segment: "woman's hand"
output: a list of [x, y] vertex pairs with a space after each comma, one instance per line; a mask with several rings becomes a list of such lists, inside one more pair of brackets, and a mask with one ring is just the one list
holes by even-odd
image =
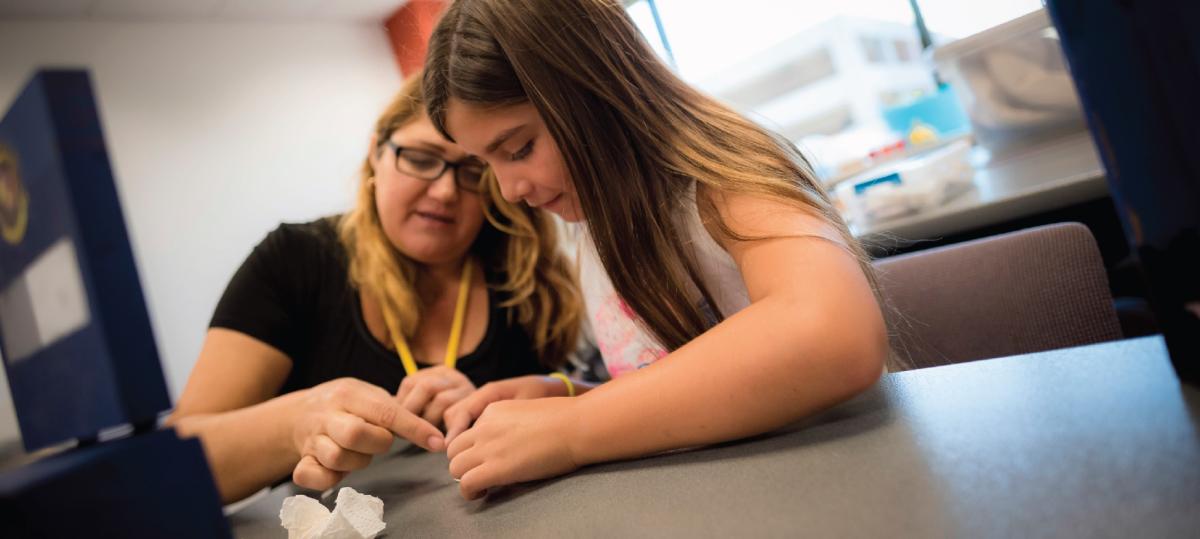
[[350, 472], [367, 466], [373, 456], [388, 451], [396, 435], [430, 451], [441, 451], [445, 446], [444, 437], [435, 426], [408, 411], [385, 390], [367, 382], [352, 378], [341, 378], [305, 390], [298, 400], [292, 418], [293, 441], [300, 458], [293, 472], [293, 482], [303, 487], [318, 490], [330, 489]]
[[454, 404], [461, 401], [475, 391], [475, 386], [465, 375], [455, 369], [444, 366], [436, 366], [418, 370], [416, 374], [408, 375], [403, 379], [395, 398], [410, 412], [421, 417], [436, 426], [442, 422], [444, 413]]
[[567, 387], [561, 380], [541, 375], [530, 375], [488, 383], [447, 409], [444, 415], [446, 431], [446, 442], [448, 446], [461, 433], [471, 427], [472, 423], [479, 417], [490, 404], [505, 400], [518, 400], [565, 396], [567, 395]]
[[448, 447], [451, 475], [460, 481], [460, 493], [466, 500], [481, 497], [488, 488], [561, 475], [577, 469], [583, 463], [573, 445], [576, 436], [574, 430], [579, 424], [576, 398], [543, 398], [534, 400], [510, 400], [492, 403], [480, 416], [474, 426], [457, 437]]

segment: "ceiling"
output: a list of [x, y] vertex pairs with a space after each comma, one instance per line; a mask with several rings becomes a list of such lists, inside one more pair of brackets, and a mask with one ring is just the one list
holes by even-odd
[[382, 22], [408, 0], [0, 0], [0, 20], [9, 19], [144, 21], [194, 21], [363, 22]]

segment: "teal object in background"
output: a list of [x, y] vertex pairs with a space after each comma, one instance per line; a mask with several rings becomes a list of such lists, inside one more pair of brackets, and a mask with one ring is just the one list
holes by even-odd
[[883, 116], [889, 127], [894, 131], [902, 135], [907, 135], [918, 122], [929, 126], [936, 130], [940, 138], [967, 132], [969, 128], [969, 119], [959, 102], [951, 85], [942, 83], [936, 93], [923, 96], [907, 104], [884, 109]]

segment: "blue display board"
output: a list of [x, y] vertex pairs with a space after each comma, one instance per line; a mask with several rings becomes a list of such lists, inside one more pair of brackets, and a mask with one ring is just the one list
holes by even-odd
[[31, 451], [71, 439], [95, 437], [100, 430], [124, 424], [147, 425], [170, 404], [107, 154], [95, 100], [87, 72], [59, 70], [37, 72], [0, 122], [0, 346], [25, 449]]
[[141, 538], [221, 538], [231, 536], [199, 440], [178, 438], [173, 430], [162, 430], [72, 450], [0, 475], [0, 535], [7, 537], [102, 537]]

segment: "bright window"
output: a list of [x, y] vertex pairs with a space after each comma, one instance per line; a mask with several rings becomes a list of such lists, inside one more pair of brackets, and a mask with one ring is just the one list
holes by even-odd
[[[910, 0], [836, 0], [832, 1], [726, 0], [634, 0], [627, 10], [659, 55], [672, 64], [684, 80], [730, 104], [758, 122], [798, 143], [814, 161], [822, 177], [837, 176], [840, 165], [896, 141], [897, 136], [883, 120], [883, 110], [936, 90], [932, 68], [923, 55]], [[918, 0], [935, 45], [953, 41], [1043, 7], [1041, 0]]]

